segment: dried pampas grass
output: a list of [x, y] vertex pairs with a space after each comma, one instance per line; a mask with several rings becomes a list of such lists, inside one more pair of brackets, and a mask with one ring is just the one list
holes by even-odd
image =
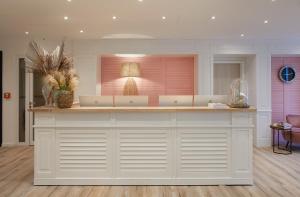
[[53, 87], [54, 90], [61, 90], [74, 91], [78, 85], [79, 83], [79, 77], [74, 73], [76, 73], [74, 69], [70, 69], [69, 71], [56, 71], [51, 74], [48, 74], [45, 78], [45, 83], [50, 86]]
[[64, 53], [64, 46], [65, 46], [64, 42], [59, 46], [50, 54], [44, 49], [39, 46], [35, 41], [31, 41], [29, 44], [29, 48], [26, 54], [26, 63], [28, 71], [32, 72], [36, 72], [41, 74], [45, 76], [49, 74], [51, 74], [57, 71], [67, 71], [73, 68], [73, 63], [71, 58], [65, 56]]
[[64, 55], [64, 49], [65, 45], [63, 41], [60, 46], [59, 46], [50, 54], [44, 49], [39, 46], [34, 40], [29, 43], [29, 48], [26, 54], [26, 65], [29, 72], [34, 72], [42, 74], [44, 76], [44, 82], [47, 86], [52, 87], [53, 90], [63, 90], [74, 91], [77, 86], [78, 86], [79, 82], [79, 78], [78, 76], [73, 68], [73, 63], [72, 58], [68, 57]]

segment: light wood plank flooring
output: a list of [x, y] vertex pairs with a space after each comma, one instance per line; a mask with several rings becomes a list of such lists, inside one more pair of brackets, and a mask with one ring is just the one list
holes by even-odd
[[269, 196], [274, 197], [278, 196], [291, 197], [300, 197], [300, 151], [295, 152], [291, 155], [279, 155], [273, 154], [270, 148], [254, 149], [254, 186], [33, 186], [33, 147], [23, 146], [17, 147], [6, 147], [0, 148], [0, 197], [18, 197], [22, 196], [43, 197], [45, 196], [58, 197], [140, 197], [144, 196], [151, 197], [224, 197], [263, 196]]

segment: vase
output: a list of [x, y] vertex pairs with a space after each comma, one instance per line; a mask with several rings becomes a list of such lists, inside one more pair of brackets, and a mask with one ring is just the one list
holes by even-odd
[[74, 96], [73, 91], [62, 90], [58, 90], [57, 92], [56, 90], [55, 97], [55, 102], [57, 107], [60, 108], [71, 108], [73, 104]]
[[53, 99], [53, 87], [46, 84], [44, 86], [43, 84], [42, 91], [43, 97], [45, 102], [45, 106], [49, 107], [53, 107], [54, 102]]

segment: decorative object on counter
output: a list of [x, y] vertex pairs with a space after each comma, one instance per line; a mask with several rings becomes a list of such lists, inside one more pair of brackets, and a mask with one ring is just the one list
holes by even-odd
[[55, 94], [55, 102], [57, 107], [62, 108], [71, 108], [73, 104], [74, 99], [74, 95], [72, 91], [62, 90], [58, 90]]
[[41, 75], [45, 78], [42, 90], [43, 96], [45, 100], [45, 106], [53, 106], [54, 100], [53, 98], [54, 94], [54, 88], [51, 83], [48, 83], [47, 77], [52, 76], [57, 72], [61, 72], [65, 74], [69, 72], [73, 69], [73, 63], [70, 57], [65, 56], [64, 51], [64, 42], [59, 46], [51, 53], [49, 53], [44, 49], [39, 46], [34, 40], [29, 43], [29, 48], [26, 54], [26, 67], [28, 72], [32, 72], [37, 73]]
[[231, 100], [229, 106], [233, 108], [248, 108], [250, 107], [248, 103], [248, 86], [247, 81], [241, 79], [237, 79], [233, 81], [231, 85]]
[[216, 109], [227, 109], [230, 107], [226, 104], [220, 103], [215, 103], [209, 102], [208, 105], [209, 108]]
[[133, 77], [139, 77], [140, 75], [140, 65], [137, 63], [130, 62], [122, 64], [121, 69], [121, 77], [127, 77], [127, 80], [124, 87], [123, 94], [126, 95], [138, 95], [138, 90], [137, 85]]
[[55, 103], [57, 107], [62, 108], [68, 108], [72, 107], [73, 102], [74, 98], [74, 91], [77, 86], [79, 82], [78, 77], [75, 72], [73, 68], [68, 71], [56, 71], [52, 74], [48, 74], [45, 78], [45, 82], [51, 87], [52, 87], [55, 92], [54, 97]]
[[44, 84], [42, 88], [42, 91], [43, 97], [45, 101], [45, 106], [52, 106], [53, 102], [53, 88], [50, 86], [46, 84]]
[[294, 68], [292, 66], [288, 65], [284, 65], [280, 70], [279, 73], [279, 77], [281, 81], [285, 83], [289, 83], [293, 81], [294, 80], [296, 76], [296, 72]]

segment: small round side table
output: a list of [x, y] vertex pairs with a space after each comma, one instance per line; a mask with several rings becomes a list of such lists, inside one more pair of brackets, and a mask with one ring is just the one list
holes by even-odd
[[[284, 128], [280, 126], [269, 125], [272, 130], [272, 141], [273, 153], [280, 154], [289, 155], [287, 154], [292, 154], [292, 128]], [[280, 146], [279, 139], [280, 133], [282, 133], [282, 135], [287, 134], [289, 136], [289, 140], [286, 145], [287, 146], [283, 146], [285, 147]], [[276, 133], [277, 135], [277, 145], [275, 143]], [[277, 147], [275, 150], [276, 145]]]

